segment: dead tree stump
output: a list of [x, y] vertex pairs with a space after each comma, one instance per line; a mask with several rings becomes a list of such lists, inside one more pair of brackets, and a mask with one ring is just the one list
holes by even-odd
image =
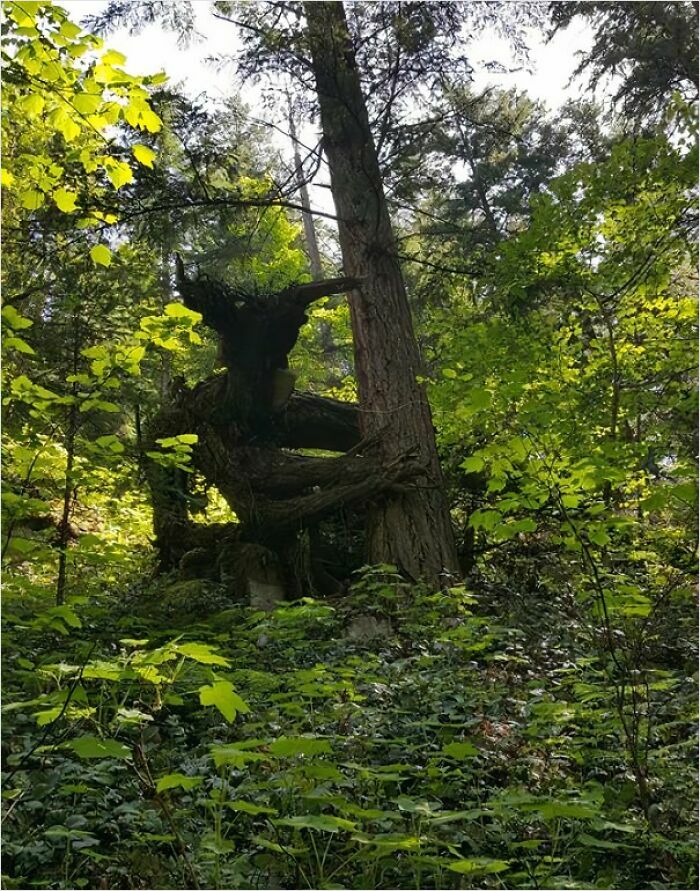
[[[195, 432], [199, 439], [192, 452], [192, 463], [209, 484], [216, 486], [240, 521], [217, 529], [192, 523], [187, 512], [188, 473], [149, 462], [148, 475], [153, 504], [155, 540], [162, 572], [181, 565], [188, 552], [201, 551], [184, 562], [183, 572], [191, 574], [198, 563], [229, 585], [239, 599], [278, 598], [312, 592], [308, 588], [328, 589], [330, 575], [314, 581], [312, 546], [320, 522], [346, 505], [364, 504], [404, 489], [425, 470], [410, 451], [386, 464], [380, 460], [375, 439], [360, 441], [357, 406], [307, 393], [295, 393], [287, 359], [307, 318], [306, 312], [312, 301], [357, 287], [357, 280], [343, 278], [293, 286], [272, 295], [246, 294], [205, 276], [189, 280], [178, 257], [178, 288], [187, 307], [202, 314], [203, 321], [218, 333], [226, 373], [213, 375], [192, 388], [180, 387], [168, 405], [164, 405], [149, 425], [149, 440]], [[317, 457], [297, 453], [301, 449], [319, 449], [340, 453], [335, 457]]]

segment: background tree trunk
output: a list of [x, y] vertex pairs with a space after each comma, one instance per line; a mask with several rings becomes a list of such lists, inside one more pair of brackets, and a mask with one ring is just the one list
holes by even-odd
[[290, 138], [292, 142], [296, 176], [299, 187], [300, 203], [303, 209], [302, 214], [302, 219], [304, 230], [304, 238], [306, 251], [309, 262], [311, 274], [314, 280], [321, 280], [323, 276], [322, 262], [312, 214], [308, 187], [304, 175], [291, 100], [289, 100], [288, 114]]
[[363, 279], [361, 287], [351, 292], [350, 305], [363, 435], [380, 433], [383, 457], [389, 460], [413, 448], [418, 450], [427, 470], [416, 488], [406, 494], [388, 495], [371, 507], [368, 523], [368, 560], [393, 563], [409, 575], [434, 584], [445, 580], [444, 572], [457, 573], [458, 563], [447, 504], [443, 491], [431, 414], [424, 388], [415, 380], [421, 367], [404, 283], [382, 184], [381, 174], [342, 2], [314, 2], [305, 4], [310, 49], [318, 93], [325, 150], [329, 162], [332, 191], [336, 207], [345, 274]]

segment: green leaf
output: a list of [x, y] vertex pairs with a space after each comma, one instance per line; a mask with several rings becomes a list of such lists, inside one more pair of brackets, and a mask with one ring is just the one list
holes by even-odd
[[21, 205], [28, 210], [36, 210], [43, 205], [45, 201], [45, 197], [44, 193], [35, 189], [28, 189], [28, 190], [21, 192], [19, 196]]
[[144, 79], [145, 82], [151, 85], [160, 85], [167, 82], [169, 78], [167, 74], [163, 70], [153, 75], [146, 76]]
[[82, 28], [78, 25], [72, 22], [66, 20], [61, 25], [60, 30], [60, 34], [70, 40], [74, 40], [82, 32]]
[[175, 302], [167, 304], [164, 308], [164, 314], [169, 317], [175, 318], [190, 319], [193, 323], [200, 321], [203, 315], [190, 309], [180, 303]]
[[220, 837], [218, 837], [212, 833], [208, 833], [201, 839], [201, 846], [204, 850], [213, 852], [218, 855], [225, 855], [230, 853], [235, 850], [234, 841]]
[[53, 110], [47, 118], [47, 122], [59, 132], [63, 134], [64, 139], [68, 142], [72, 141], [80, 135], [81, 131], [81, 127], [75, 122], [68, 109], [61, 105]]
[[477, 411], [485, 409], [491, 404], [492, 394], [490, 391], [483, 389], [475, 389], [469, 393], [468, 402], [471, 409]]
[[37, 117], [43, 111], [45, 104], [45, 99], [42, 95], [35, 93], [31, 93], [21, 99], [18, 103], [18, 107], [26, 117], [31, 118]]
[[305, 756], [329, 753], [332, 751], [332, 746], [328, 740], [309, 737], [299, 737], [293, 738], [285, 737], [281, 737], [270, 743], [268, 750], [273, 755], [279, 757], [286, 757]]
[[63, 710], [62, 704], [49, 709], [38, 712], [34, 714], [37, 726], [41, 727], [51, 723], [57, 719]]
[[60, 792], [67, 794], [75, 794], [82, 795], [92, 790], [92, 787], [84, 783], [68, 783], [60, 786]]
[[602, 547], [606, 545], [610, 542], [610, 538], [604, 530], [599, 528], [591, 530], [588, 533], [589, 540], [594, 543]]
[[202, 664], [229, 666], [230, 662], [222, 656], [214, 651], [212, 647], [203, 643], [193, 642], [191, 643], [177, 644], [175, 648], [177, 652], [193, 660]]
[[111, 264], [111, 259], [112, 255], [110, 249], [101, 244], [99, 245], [95, 245], [90, 251], [90, 256], [94, 263], [107, 267]]
[[133, 672], [126, 670], [116, 663], [100, 660], [96, 660], [88, 663], [85, 668], [82, 676], [87, 679], [119, 680], [124, 677], [134, 677]]
[[363, 832], [359, 832], [352, 836], [352, 840], [361, 844], [365, 844], [373, 846], [385, 853], [402, 850], [416, 850], [420, 848], [422, 843], [425, 839], [424, 837], [394, 834], [390, 833], [382, 834], [381, 833], [369, 834]]
[[478, 456], [472, 456], [461, 462], [460, 467], [468, 473], [477, 472], [481, 471], [484, 466], [484, 459]]
[[[406, 795], [397, 797], [395, 800], [399, 810], [409, 813], [416, 813], [425, 816], [434, 816], [440, 813], [439, 808], [439, 803], [433, 803], [426, 801], [413, 799]], [[433, 807], [433, 804], [437, 804], [437, 809]]]
[[328, 815], [299, 815], [294, 817], [279, 819], [273, 821], [274, 825], [279, 826], [287, 826], [298, 830], [305, 829], [334, 833], [341, 831], [354, 831], [356, 827], [356, 823], [346, 819]]
[[632, 846], [627, 845], [627, 844], [615, 842], [608, 840], [596, 838], [585, 833], [581, 833], [576, 838], [576, 842], [586, 847], [593, 847], [599, 849], [609, 850], [628, 849]]
[[106, 172], [109, 179], [117, 190], [124, 185], [133, 181], [133, 173], [129, 165], [124, 162], [118, 161], [112, 161]]
[[502, 860], [493, 859], [482, 857], [477, 858], [465, 859], [448, 863], [448, 867], [451, 871], [466, 875], [477, 874], [485, 875], [498, 873], [509, 869], [509, 862]]
[[581, 504], [582, 500], [581, 496], [574, 494], [564, 494], [561, 498], [563, 506], [568, 509], [576, 508]]
[[509, 525], [514, 534], [533, 532], [537, 530], [537, 524], [535, 520], [531, 518], [526, 518], [510, 523]]
[[94, 736], [87, 735], [70, 740], [67, 744], [80, 758], [88, 759], [109, 758], [124, 759], [130, 757], [130, 751], [128, 747], [113, 739], [101, 739]]
[[123, 72], [116, 71], [109, 65], [97, 64], [92, 71], [92, 76], [97, 83], [102, 84], [107, 84], [124, 77]]
[[228, 680], [217, 680], [213, 685], [205, 685], [199, 688], [200, 703], [205, 706], [214, 705], [229, 722], [233, 722], [238, 712], [245, 713], [249, 712], [249, 707], [238, 695], [234, 690], [233, 685]]
[[203, 781], [204, 777], [200, 776], [188, 776], [181, 773], [175, 772], [163, 776], [159, 778], [156, 784], [156, 791], [161, 792], [169, 789], [180, 788], [187, 790], [195, 787]]
[[156, 113], [146, 106], [140, 113], [140, 118], [139, 125], [143, 128], [147, 129], [150, 132], [159, 132], [162, 126], [161, 120]]
[[53, 198], [59, 210], [65, 213], [72, 213], [76, 208], [76, 201], [78, 197], [77, 193], [61, 188], [53, 192]]
[[477, 510], [472, 513], [469, 520], [469, 525], [476, 529], [483, 528], [486, 532], [494, 529], [499, 522], [503, 519], [501, 512], [490, 510]]
[[73, 841], [74, 845], [77, 849], [83, 849], [94, 845], [98, 845], [99, 841], [91, 835], [89, 831], [72, 828], [68, 828], [64, 826], [53, 826], [45, 830], [45, 836], [51, 839], [64, 839]]
[[481, 808], [459, 811], [448, 811], [442, 812], [431, 818], [431, 826], [444, 825], [453, 822], [458, 822], [462, 823], [477, 820], [483, 817], [491, 815], [491, 811]]
[[3, 338], [3, 346], [9, 350], [15, 350], [18, 352], [29, 355], [35, 355], [35, 350], [21, 338], [13, 336]]
[[254, 844], [276, 853], [283, 854], [287, 857], [307, 853], [307, 848], [299, 846], [291, 847], [287, 845], [283, 847], [277, 843], [270, 840], [259, 835], [255, 835], [250, 839]]
[[39, 543], [16, 535], [10, 539], [9, 552], [24, 555], [31, 553], [37, 549]]
[[600, 809], [594, 805], [590, 803], [582, 801], [551, 801], [538, 806], [537, 810], [544, 820], [549, 820], [561, 818], [568, 818], [584, 820], [588, 820], [594, 818], [600, 814]]
[[[117, 710], [116, 717], [119, 723], [138, 725], [153, 722], [153, 716], [138, 709], [134, 708], [129, 708], [121, 707]], [[125, 669], [122, 676], [127, 677], [136, 676], [135, 672]]]
[[151, 149], [145, 145], [137, 144], [132, 147], [132, 151], [137, 161], [142, 164], [150, 168], [153, 168], [153, 162], [156, 157], [156, 153]]
[[43, 4], [40, 0], [22, 0], [22, 3], [12, 3], [10, 9], [10, 16], [21, 26], [27, 26], [32, 24], [36, 15], [37, 15]]
[[97, 446], [115, 454], [119, 454], [124, 452], [124, 446], [114, 434], [108, 434], [97, 438], [93, 443]]
[[2, 309], [2, 313], [1, 313], [3, 321], [15, 330], [21, 330], [30, 327], [34, 324], [33, 321], [21, 315], [14, 306], [7, 304]]
[[267, 756], [258, 752], [254, 752], [242, 749], [240, 745], [232, 744], [225, 745], [214, 745], [210, 747], [210, 752], [217, 768], [226, 765], [237, 769], [244, 766], [248, 763], [259, 762], [267, 760]]
[[229, 801], [226, 802], [226, 807], [238, 812], [246, 813], [252, 815], [267, 814], [271, 814], [275, 815], [279, 812], [276, 809], [264, 806], [254, 804], [244, 800], [238, 799], [239, 800]]
[[82, 623], [80, 619], [69, 604], [63, 604], [46, 610], [46, 614], [54, 617], [59, 618], [69, 626], [76, 629], [82, 627]]
[[72, 102], [75, 109], [82, 114], [88, 115], [92, 115], [99, 109], [102, 104], [102, 96], [98, 93], [93, 93], [83, 92], [73, 97]]
[[112, 49], [103, 54], [101, 61], [103, 65], [122, 65], [126, 63], [126, 56], [118, 51]]
[[169, 843], [175, 841], [175, 837], [173, 834], [153, 833], [141, 831], [139, 833], [139, 838], [144, 841], [159, 843]]
[[455, 759], [460, 760], [477, 756], [479, 753], [479, 749], [470, 742], [461, 742], [455, 741], [443, 746], [442, 753], [447, 756]]

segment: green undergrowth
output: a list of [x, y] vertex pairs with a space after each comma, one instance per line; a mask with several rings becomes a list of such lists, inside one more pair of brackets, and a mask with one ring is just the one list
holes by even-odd
[[367, 571], [347, 596], [329, 603], [307, 599], [265, 613], [238, 606], [169, 630], [123, 606], [79, 603], [37, 611], [7, 603], [4, 614], [4, 888], [693, 888], [696, 872], [692, 833], [696, 778], [688, 763], [694, 735], [694, 684], [682, 670], [651, 666], [645, 676], [650, 727], [643, 795], [627, 752], [623, 722], [626, 714], [601, 653], [591, 649], [591, 627], [577, 609], [556, 597], [522, 608], [482, 580], [438, 595], [404, 583], [386, 566]]

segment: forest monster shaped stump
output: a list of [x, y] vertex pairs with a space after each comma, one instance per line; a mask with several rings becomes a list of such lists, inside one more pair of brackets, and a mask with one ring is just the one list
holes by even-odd
[[[340, 278], [292, 286], [280, 292], [265, 295], [242, 292], [205, 276], [189, 279], [178, 256], [177, 261], [178, 288], [187, 307], [198, 312], [219, 337], [226, 373], [213, 375], [191, 389], [181, 385], [150, 424], [149, 440], [195, 432], [199, 440], [192, 453], [193, 466], [222, 493], [240, 523], [207, 527], [189, 521], [186, 472], [149, 462], [148, 473], [154, 512], [154, 530], [162, 572], [180, 566], [184, 572], [200, 571], [223, 580], [232, 579], [236, 596], [243, 599], [260, 587], [291, 596], [311, 593], [309, 586], [325, 593], [332, 578], [324, 577], [308, 548], [320, 521], [344, 506], [369, 502], [387, 493], [401, 491], [425, 470], [412, 450], [383, 465], [378, 456], [377, 438], [360, 439], [357, 405], [309, 394], [293, 392], [294, 377], [288, 367], [288, 356], [296, 342], [310, 304], [319, 298], [359, 287], [358, 279]], [[289, 449], [319, 449], [343, 453], [336, 457], [315, 457], [292, 453]]]

